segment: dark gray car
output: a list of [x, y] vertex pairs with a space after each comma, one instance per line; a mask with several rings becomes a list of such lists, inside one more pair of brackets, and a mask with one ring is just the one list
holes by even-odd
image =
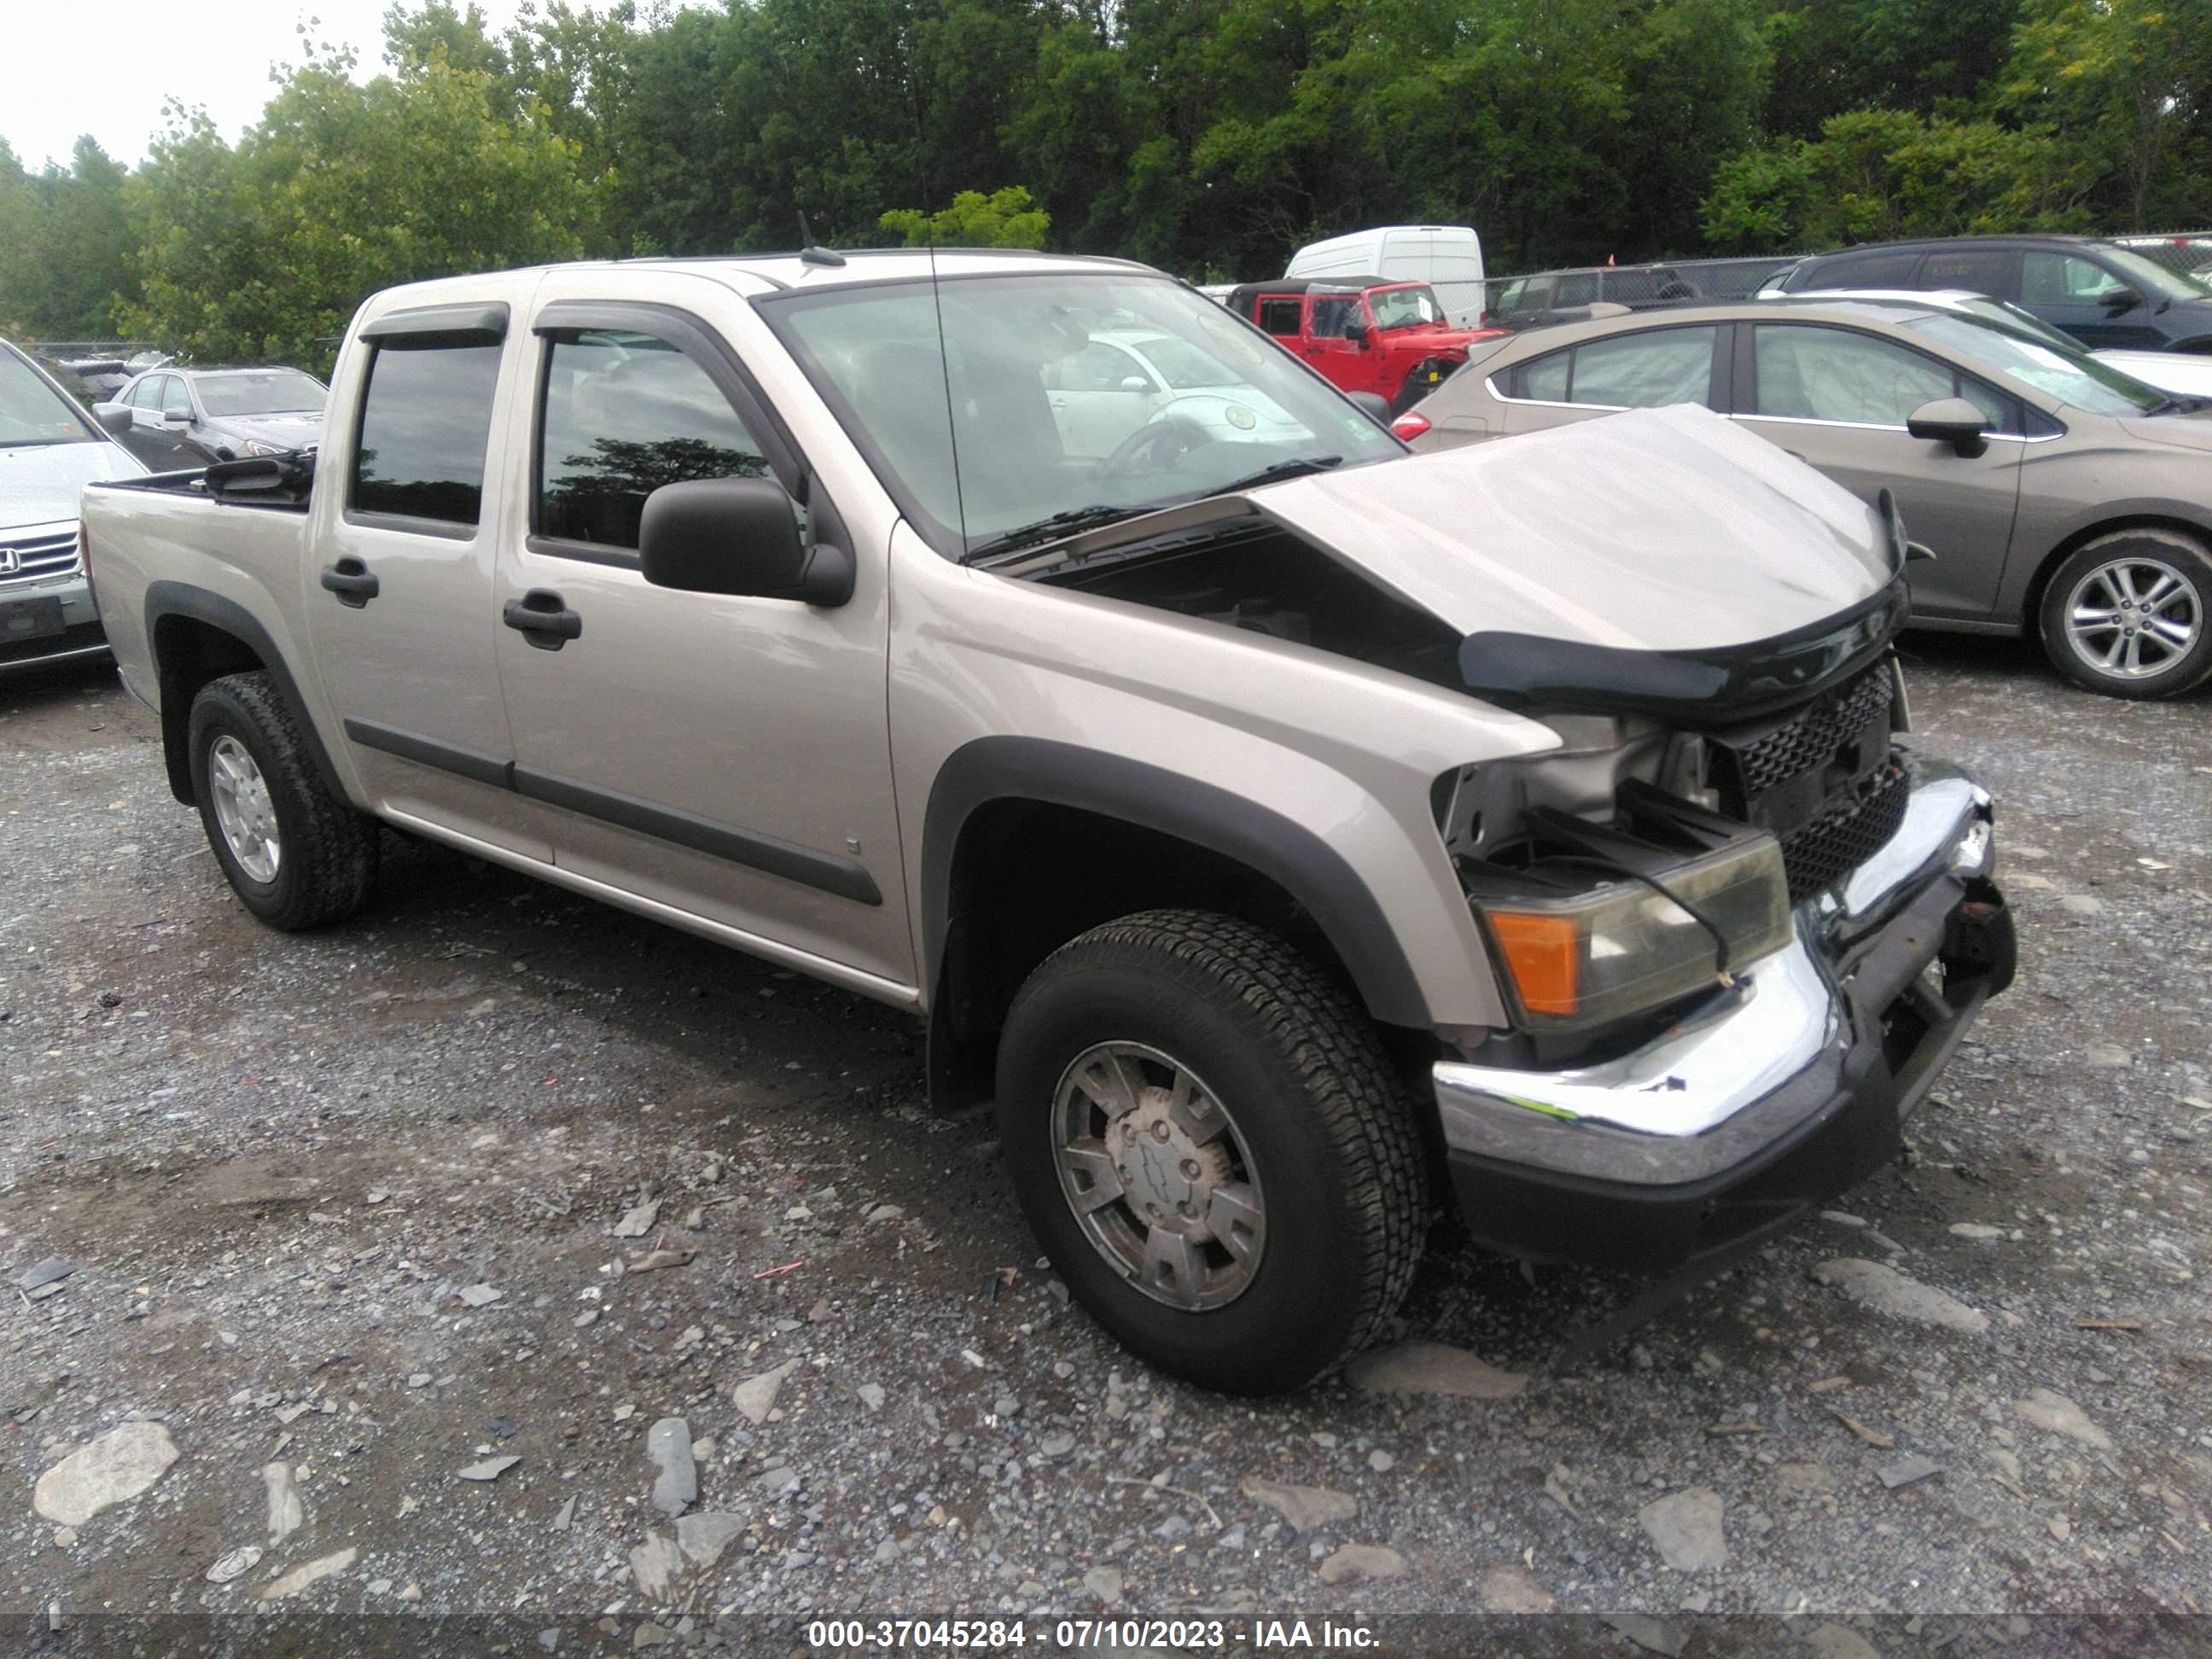
[[1765, 285], [1771, 291], [1802, 295], [1836, 289], [1966, 289], [2009, 301], [2093, 349], [2212, 351], [2212, 284], [2131, 249], [2085, 237], [2022, 235], [1964, 238], [1868, 246], [1803, 259]]
[[149, 466], [166, 470], [287, 452], [318, 443], [327, 391], [321, 381], [290, 368], [195, 369], [170, 366], [143, 372], [95, 410], [105, 424]]
[[1765, 437], [1871, 502], [1893, 491], [1912, 539], [1936, 555], [1911, 567], [1913, 621], [1923, 626], [1985, 633], [2033, 629], [2060, 670], [2093, 690], [2138, 699], [2187, 690], [2212, 672], [2212, 415], [2204, 400], [2170, 397], [2089, 357], [1948, 305], [1902, 297], [1826, 301], [1778, 297], [1568, 324], [1472, 348], [1468, 363], [1397, 423], [1419, 451], [1544, 430], [1628, 408], [1702, 404]]

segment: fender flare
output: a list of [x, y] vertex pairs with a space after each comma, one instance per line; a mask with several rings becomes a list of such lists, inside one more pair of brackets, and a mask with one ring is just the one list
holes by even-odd
[[1278, 884], [1311, 915], [1345, 964], [1372, 1016], [1389, 1024], [1425, 1029], [1433, 1024], [1419, 983], [1378, 902], [1350, 862], [1311, 830], [1263, 805], [1182, 774], [1127, 758], [1048, 739], [1005, 736], [974, 739], [949, 755], [933, 783], [924, 820], [921, 878], [924, 985], [934, 990], [939, 979], [950, 925], [952, 866], [964, 827], [975, 810], [995, 799], [1024, 799], [1086, 811], [1183, 840], [1239, 862]]
[[181, 617], [199, 622], [234, 636], [256, 653], [271, 678], [290, 715], [305, 737], [316, 771], [337, 800], [349, 799], [290, 669], [267, 629], [244, 607], [232, 599], [191, 584], [161, 579], [149, 584], [144, 600], [145, 637], [156, 687], [164, 687], [161, 709], [166, 760], [173, 795], [187, 805], [196, 800], [184, 738], [191, 714], [188, 701], [181, 708], [167, 692], [156, 625], [163, 619]]

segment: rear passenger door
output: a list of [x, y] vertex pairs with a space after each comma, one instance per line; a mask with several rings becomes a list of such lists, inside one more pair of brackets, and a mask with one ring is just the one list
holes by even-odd
[[387, 313], [368, 324], [332, 398], [331, 460], [318, 480], [303, 599], [326, 702], [337, 718], [352, 761], [375, 802], [404, 823], [446, 830], [542, 862], [550, 848], [526, 827], [530, 808], [505, 786], [513, 750], [495, 658], [494, 556], [505, 518], [501, 492], [485, 488], [504, 459], [503, 428], [492, 419], [508, 351], [507, 306], [438, 306]]
[[[1750, 349], [1739, 352], [1735, 418], [1873, 504], [1885, 487], [1893, 490], [1910, 537], [1937, 556], [1910, 566], [1915, 611], [1923, 615], [1971, 619], [1984, 617], [1992, 608], [2011, 537], [2024, 446], [2023, 416], [2014, 399], [1945, 362], [1888, 339], [1830, 325], [1763, 323], [1748, 325]], [[1962, 455], [1950, 444], [1911, 437], [1905, 424], [1911, 412], [1927, 402], [1961, 396], [1978, 404], [1992, 421], [1986, 449], [1978, 456]]]
[[1540, 430], [1632, 408], [1658, 407], [1686, 403], [1713, 406], [1716, 386], [1716, 353], [1724, 331], [1710, 324], [1672, 325], [1607, 336], [1534, 358], [1494, 374], [1505, 406], [1504, 428], [1509, 434]]
[[[644, 501], [659, 485], [697, 477], [767, 477], [799, 489], [792, 449], [726, 337], [697, 315], [672, 305], [574, 297], [540, 305], [526, 348], [534, 360], [529, 453], [513, 467], [516, 496], [528, 506], [504, 526], [493, 632], [514, 735], [514, 788], [532, 800], [557, 868], [732, 931], [739, 945], [770, 940], [874, 979], [910, 987], [913, 968], [891, 785], [887, 705], [888, 595], [881, 549], [854, 548], [859, 575], [852, 601], [830, 609], [788, 600], [671, 590], [646, 583], [637, 550]], [[834, 540], [848, 534], [817, 478], [803, 514], [812, 532]], [[658, 292], [640, 272], [632, 291]]]

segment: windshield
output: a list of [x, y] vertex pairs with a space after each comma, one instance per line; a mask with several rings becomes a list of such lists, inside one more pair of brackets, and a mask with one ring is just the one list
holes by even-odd
[[1958, 314], [1921, 318], [1905, 326], [2063, 403], [2089, 413], [2119, 416], [2148, 413], [2172, 401], [2166, 394], [2076, 349], [2069, 353], [2021, 336], [2010, 328]]
[[209, 415], [216, 416], [295, 413], [320, 414], [324, 408], [327, 391], [319, 381], [298, 370], [279, 369], [198, 376], [196, 381], [202, 404]]
[[2182, 274], [2140, 253], [2123, 248], [2107, 248], [2100, 252], [2104, 260], [2130, 284], [2145, 295], [2169, 301], [2195, 300], [2212, 295], [2212, 284], [2195, 276]]
[[2076, 339], [2008, 301], [1987, 296], [1975, 296], [1955, 301], [1955, 310], [1968, 316], [1981, 319], [2032, 338], [2072, 356], [2084, 356], [2084, 349]]
[[10, 351], [0, 349], [0, 447], [95, 441], [98, 436], [61, 394], [55, 391], [30, 365]]
[[1378, 330], [1385, 331], [1408, 326], [1440, 324], [1445, 317], [1442, 306], [1433, 290], [1425, 284], [1370, 292], [1368, 301]]
[[[876, 283], [765, 298], [756, 302], [921, 534], [952, 557], [1057, 515], [1124, 514], [1203, 497], [1279, 463], [1339, 458], [1348, 467], [1404, 453], [1380, 426], [1253, 327], [1172, 280], [1072, 271]], [[1143, 339], [1142, 354], [1166, 374], [1201, 366], [1212, 398], [1176, 401], [1136, 373], [1095, 380], [1069, 363], [1092, 347], [1094, 328], [1103, 343]]]

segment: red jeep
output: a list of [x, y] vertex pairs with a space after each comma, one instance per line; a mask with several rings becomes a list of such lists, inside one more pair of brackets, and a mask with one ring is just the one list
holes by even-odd
[[1450, 323], [1433, 289], [1427, 283], [1357, 276], [1278, 280], [1238, 286], [1224, 301], [1228, 309], [1260, 327], [1344, 392], [1380, 393], [1397, 413], [1434, 388], [1465, 356], [1469, 342], [1497, 337], [1504, 330], [1458, 328]]

